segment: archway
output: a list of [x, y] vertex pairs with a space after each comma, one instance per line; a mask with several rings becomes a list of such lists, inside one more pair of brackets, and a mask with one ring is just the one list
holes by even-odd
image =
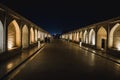
[[79, 38], [80, 36], [80, 42], [82, 42], [83, 38], [82, 40], [83, 35], [82, 37], [82, 32], [81, 30], [80, 34]]
[[95, 33], [94, 29], [91, 29], [89, 33], [89, 44], [94, 45], [95, 45]]
[[85, 31], [83, 37], [83, 39], [84, 43], [88, 43], [88, 34], [86, 30]]
[[18, 25], [16, 21], [14, 19], [8, 26], [8, 44], [7, 42], [8, 46], [8, 50], [12, 49], [16, 47], [20, 47], [21, 43], [19, 42], [21, 41], [20, 36], [20, 30]]
[[102, 27], [98, 30], [97, 35], [97, 48], [100, 49], [106, 49], [106, 44], [107, 34], [107, 30], [106, 32], [105, 28]]
[[108, 44], [109, 48], [113, 47], [111, 48], [115, 48], [119, 50], [120, 50], [120, 34], [119, 36], [120, 32], [120, 24], [118, 23], [111, 29], [109, 37], [109, 46]]
[[76, 35], [76, 41], [79, 42], [79, 32], [77, 32]]
[[22, 29], [22, 48], [28, 48], [28, 28], [25, 24]]
[[30, 30], [30, 44], [34, 43], [34, 39], [35, 41], [34, 36], [34, 31], [32, 27]]
[[0, 41], [0, 53], [3, 52], [3, 25], [1, 21], [0, 22], [0, 38], [1, 36]]
[[37, 42], [37, 29], [35, 29], [35, 42]]

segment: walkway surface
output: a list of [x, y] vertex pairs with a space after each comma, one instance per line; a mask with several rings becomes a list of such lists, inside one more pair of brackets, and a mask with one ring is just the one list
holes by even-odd
[[28, 50], [29, 49], [22, 51], [22, 53], [16, 56], [15, 56], [9, 60], [4, 61], [6, 62], [0, 63], [0, 80], [5, 77], [11, 72], [13, 71], [11, 70], [13, 70], [19, 66], [33, 55], [36, 53], [34, 52], [36, 52], [44, 46], [44, 43], [42, 44], [38, 47], [38, 46], [32, 48]]
[[52, 40], [54, 41], [48, 44], [39, 52], [22, 65], [18, 68], [5, 79], [6, 80], [120, 80], [120, 64], [117, 63], [109, 59], [100, 56], [95, 54], [94, 52], [83, 49], [76, 45], [75, 47], [75, 44], [60, 40]]
[[[99, 50], [97, 50], [83, 46], [80, 47], [79, 44], [76, 44], [72, 42], [69, 42], [69, 43], [79, 47], [83, 49], [87, 50], [93, 53], [95, 53], [95, 54], [110, 60], [119, 64], [120, 64], [120, 58], [110, 55], [109, 53], [103, 52]], [[67, 42], [68, 42], [68, 41], [67, 40]]]

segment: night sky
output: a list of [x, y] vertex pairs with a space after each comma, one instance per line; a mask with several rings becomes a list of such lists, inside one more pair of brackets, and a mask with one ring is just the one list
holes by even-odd
[[109, 0], [105, 2], [105, 0], [103, 1], [99, 0], [101, 1], [96, 0], [96, 2], [91, 0], [79, 0], [75, 2], [75, 0], [60, 1], [56, 0], [57, 1], [48, 0], [50, 1], [40, 0], [1, 0], [1, 3], [5, 5], [18, 13], [28, 19], [42, 28], [52, 34], [57, 33], [61, 33], [75, 29], [82, 27], [98, 22], [102, 21], [116, 17], [118, 17], [120, 14], [120, 4], [114, 1], [113, 3], [111, 0]]

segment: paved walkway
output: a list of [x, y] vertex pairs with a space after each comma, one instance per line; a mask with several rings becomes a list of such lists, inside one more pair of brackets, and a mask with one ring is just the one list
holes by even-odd
[[13, 71], [11, 70], [13, 70], [19, 66], [32, 56], [40, 49], [45, 45], [44, 43], [42, 44], [38, 47], [38, 46], [31, 48], [32, 49], [22, 51], [22, 53], [21, 54], [14, 57], [13, 58], [2, 63], [0, 63], [0, 80], [11, 72]]
[[95, 53], [95, 54], [110, 60], [119, 64], [120, 64], [120, 58], [115, 57], [107, 53], [97, 50], [83, 46], [80, 47], [78, 44], [71, 42], [70, 43], [72, 44], [79, 47], [89, 51], [93, 53]]

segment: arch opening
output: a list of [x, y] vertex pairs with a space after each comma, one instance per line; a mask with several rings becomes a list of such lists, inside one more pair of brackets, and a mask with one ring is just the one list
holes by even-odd
[[30, 30], [30, 44], [33, 44], [35, 39], [34, 38], [34, 31], [32, 27]]
[[95, 45], [95, 33], [94, 29], [91, 29], [89, 35], [89, 44], [94, 45]]
[[107, 36], [107, 32], [104, 27], [102, 27], [98, 30], [97, 35], [97, 48], [103, 50], [107, 49], [106, 48], [106, 42]]
[[113, 48], [119, 50], [120, 50], [120, 34], [119, 36], [120, 32], [120, 24], [118, 23], [111, 29], [109, 37], [109, 46], [108, 44], [109, 48]]
[[25, 24], [22, 29], [22, 48], [28, 48], [28, 28]]
[[4, 33], [3, 29], [3, 25], [1, 21], [0, 22], [0, 38], [1, 36], [0, 41], [0, 53], [3, 52], [3, 31]]
[[83, 41], [84, 43], [88, 43], [88, 32], [85, 30], [83, 37]]
[[21, 43], [20, 37], [21, 39], [20, 34], [20, 30], [18, 25], [16, 21], [14, 19], [8, 26], [8, 37], [7, 35], [8, 39], [8, 44], [7, 42], [8, 46], [8, 50], [18, 47], [22, 46], [21, 45], [20, 41]]

